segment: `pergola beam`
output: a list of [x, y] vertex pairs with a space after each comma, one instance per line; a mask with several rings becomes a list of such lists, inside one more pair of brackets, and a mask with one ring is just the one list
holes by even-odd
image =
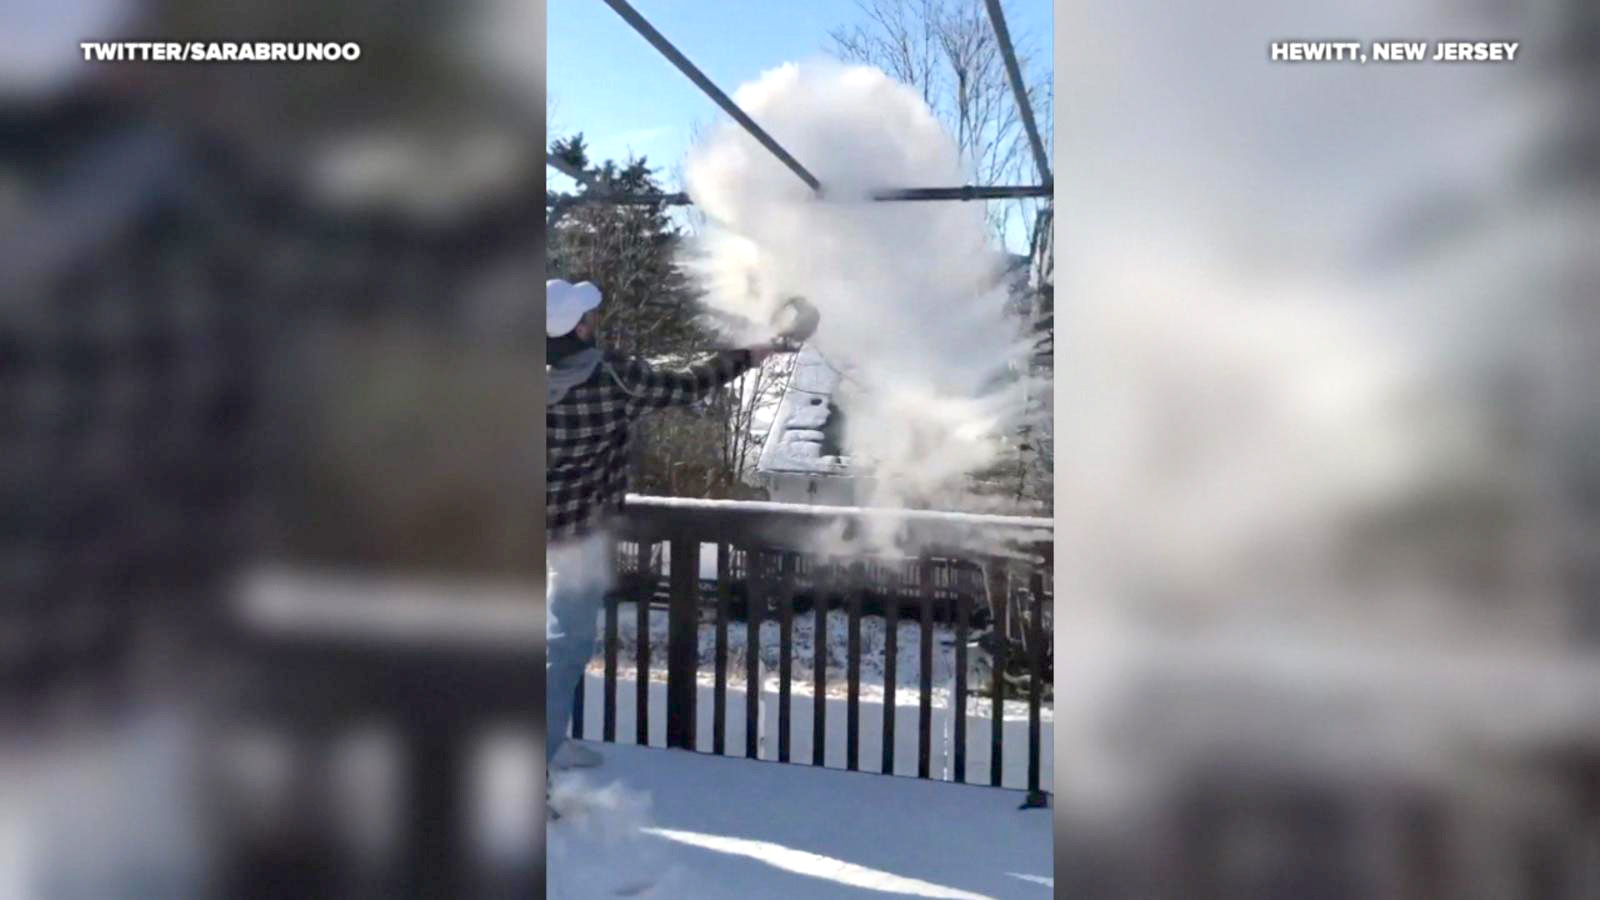
[[1050, 184], [1037, 185], [1009, 186], [977, 185], [954, 187], [910, 188], [890, 189], [877, 192], [872, 195], [873, 200], [883, 202], [951, 200], [963, 201], [1025, 198], [1030, 197], [1049, 197], [1054, 190]]
[[655, 205], [678, 206], [693, 205], [693, 201], [684, 193], [660, 193], [638, 194], [597, 192], [592, 191], [581, 195], [558, 195], [550, 205], [557, 206], [567, 206], [587, 204], [630, 206], [642, 206]]
[[625, 0], [603, 0], [709, 97], [815, 192], [821, 193], [821, 186], [817, 179], [738, 106]]
[[[970, 185], [969, 186], [886, 189], [872, 194], [869, 200], [877, 202], [937, 201], [968, 201], [1038, 197], [1048, 197], [1054, 189], [1049, 185], [994, 186]], [[612, 205], [664, 205], [675, 206], [694, 205], [686, 193], [639, 194], [611, 193], [595, 185], [582, 195], [559, 195], [553, 199], [551, 205], [559, 208], [588, 203]]]
[[[1049, 160], [1035, 120], [999, 0], [986, 0], [987, 9], [1005, 64], [1008, 78], [1042, 183], [1037, 185], [1007, 186], [978, 186], [885, 189], [871, 194], [871, 200], [880, 202], [1014, 199], [1052, 196], [1053, 184]], [[610, 7], [762, 145], [819, 195], [823, 192], [818, 180], [754, 121], [625, 0], [604, 0]], [[572, 206], [585, 203], [620, 205], [693, 205], [687, 194], [625, 194], [606, 190], [569, 162], [551, 157], [548, 163], [586, 188], [584, 194], [556, 196], [546, 225], [552, 225]]]
[[1052, 182], [1049, 159], [1038, 129], [1022, 78], [1019, 66], [999, 0], [986, 0], [989, 16], [1000, 47], [1016, 104], [1023, 121], [1040, 178], [1047, 184]]

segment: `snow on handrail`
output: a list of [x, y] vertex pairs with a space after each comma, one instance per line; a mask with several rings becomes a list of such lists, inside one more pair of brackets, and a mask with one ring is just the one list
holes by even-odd
[[1049, 518], [878, 507], [830, 506], [755, 501], [719, 500], [627, 494], [626, 507], [631, 510], [657, 509], [666, 510], [699, 510], [738, 513], [775, 514], [823, 518], [850, 517], [899, 519], [916, 522], [930, 522], [974, 526], [1041, 529], [1053, 532], [1054, 522]]

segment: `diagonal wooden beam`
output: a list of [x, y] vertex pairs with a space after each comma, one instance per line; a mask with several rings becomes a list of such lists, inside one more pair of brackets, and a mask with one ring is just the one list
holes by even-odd
[[1006, 23], [999, 0], [986, 0], [989, 16], [1000, 47], [1015, 100], [1025, 128], [1040, 178], [1048, 184], [1052, 181], [1050, 162], [1036, 124]]
[[818, 180], [739, 107], [625, 0], [603, 0], [617, 13], [770, 152], [782, 162], [815, 192], [820, 194], [822, 190]]

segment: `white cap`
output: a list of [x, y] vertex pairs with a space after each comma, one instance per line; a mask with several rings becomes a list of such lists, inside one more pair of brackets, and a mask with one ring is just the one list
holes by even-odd
[[597, 286], [586, 280], [575, 285], [560, 279], [547, 280], [547, 334], [551, 337], [558, 337], [573, 331], [583, 316], [601, 304], [602, 295]]

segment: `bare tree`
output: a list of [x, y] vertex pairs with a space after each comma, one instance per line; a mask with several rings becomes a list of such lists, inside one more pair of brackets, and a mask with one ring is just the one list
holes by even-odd
[[560, 104], [557, 97], [552, 94], [546, 97], [545, 123], [547, 134], [563, 134], [567, 132], [560, 111]]
[[[982, 0], [857, 0], [865, 22], [829, 32], [834, 54], [845, 61], [873, 65], [915, 89], [953, 136], [975, 179], [984, 184], [1025, 183], [1035, 180], [1027, 135], [1006, 73], [1003, 56]], [[1053, 118], [1051, 80], [1047, 64], [1041, 72], [1031, 34], [1012, 32], [1029, 100], [1043, 134], [1048, 136]], [[1001, 240], [1015, 217], [1019, 216], [1025, 239], [1031, 247], [1038, 220], [1039, 200], [989, 202], [987, 209], [989, 223]]]
[[720, 445], [724, 467], [743, 483], [749, 484], [751, 474], [758, 461], [759, 450], [765, 435], [764, 430], [758, 430], [757, 421], [762, 411], [771, 408], [777, 403], [793, 369], [794, 357], [790, 355], [777, 355], [769, 358], [764, 365], [752, 371], [724, 395], [726, 406], [721, 420], [724, 424]]
[[[1025, 127], [1006, 71], [1004, 58], [983, 0], [856, 0], [864, 21], [830, 32], [833, 53], [844, 61], [873, 65], [916, 90], [953, 137], [976, 182], [984, 184], [1032, 183], [1038, 178]], [[1018, 311], [1027, 328], [1041, 339], [1039, 351], [1027, 364], [1030, 377], [1045, 384], [1053, 364], [1048, 337], [1053, 316], [1053, 247], [1048, 241], [1051, 218], [1048, 198], [989, 202], [986, 211], [989, 225], [1000, 242], [1017, 225], [1029, 252], [1029, 285]], [[1049, 396], [1034, 396], [1029, 425], [1017, 433], [1002, 461], [987, 471], [973, 474], [977, 493], [1014, 502], [1020, 512], [1052, 509], [1053, 473], [1050, 468], [1054, 434], [1047, 413]], [[1032, 33], [1011, 28], [1028, 101], [1049, 150], [1053, 96], [1048, 52], [1039, 52]]]
[[944, 0], [858, 0], [858, 5], [868, 22], [849, 28], [836, 28], [829, 32], [835, 53], [847, 61], [865, 63], [876, 66], [897, 79], [917, 89], [925, 102], [939, 114], [941, 105], [948, 99], [942, 90], [946, 76], [941, 64], [939, 30], [944, 17]]
[[[704, 210], [692, 203], [674, 210], [675, 220], [684, 230], [686, 234], [691, 236], [703, 233], [710, 225]], [[669, 190], [688, 193], [689, 187], [686, 167], [687, 155], [672, 164], [668, 171], [670, 176]], [[713, 120], [697, 118], [692, 120], [689, 129], [688, 147], [692, 149], [700, 145], [711, 128]]]

